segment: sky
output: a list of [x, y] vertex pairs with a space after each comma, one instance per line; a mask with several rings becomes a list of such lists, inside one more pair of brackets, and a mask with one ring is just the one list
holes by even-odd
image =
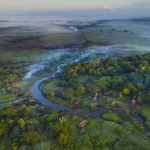
[[109, 13], [116, 14], [135, 14], [140, 15], [144, 14], [146, 15], [150, 14], [150, 0], [0, 0], [0, 14], [7, 13], [19, 13], [41, 11], [62, 11], [66, 12], [69, 11], [84, 12], [82, 11], [88, 12], [92, 12], [104, 14], [111, 14]]

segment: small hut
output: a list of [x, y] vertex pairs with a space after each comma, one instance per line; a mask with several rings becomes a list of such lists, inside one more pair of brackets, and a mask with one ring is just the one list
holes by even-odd
[[74, 104], [75, 106], [78, 105], [79, 105], [80, 101], [81, 100], [77, 100]]
[[98, 95], [97, 91], [96, 94], [93, 96], [95, 97], [99, 96]]
[[131, 105], [135, 105], [136, 101], [134, 99], [131, 101]]
[[106, 102], [107, 103], [108, 103], [113, 100], [110, 98], [108, 98]]
[[123, 104], [122, 103], [118, 103], [119, 108], [120, 107], [123, 107]]
[[85, 129], [82, 129], [80, 132], [81, 135], [85, 133]]
[[95, 104], [94, 104], [90, 106], [90, 109], [93, 109], [95, 106]]
[[111, 96], [114, 98], [117, 97], [117, 93], [115, 93]]
[[42, 113], [45, 109], [44, 105], [43, 107], [42, 105], [39, 109], [38, 107], [38, 111], [42, 111]]
[[34, 102], [35, 101], [34, 98], [30, 98], [29, 101], [30, 102]]
[[84, 126], [88, 123], [87, 120], [84, 120], [78, 124], [77, 127], [80, 128]]
[[96, 101], [97, 101], [97, 97], [95, 97], [91, 100]]

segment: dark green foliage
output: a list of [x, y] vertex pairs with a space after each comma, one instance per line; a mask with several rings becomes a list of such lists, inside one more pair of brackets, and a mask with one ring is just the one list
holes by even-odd
[[52, 114], [48, 116], [49, 115], [45, 115], [45, 118], [46, 122], [53, 122], [57, 120], [58, 120], [58, 113], [54, 112]]
[[30, 112], [30, 110], [24, 103], [19, 109], [19, 116], [22, 117], [28, 116]]
[[9, 116], [13, 116], [17, 114], [17, 110], [10, 107], [8, 108], [6, 108], [2, 110], [0, 114], [2, 115]]
[[8, 130], [8, 126], [9, 125], [5, 124], [4, 120], [1, 120], [0, 125], [0, 136], [5, 135], [6, 137]]
[[20, 142], [23, 143], [30, 144], [34, 144], [41, 140], [42, 138], [37, 132], [31, 131], [27, 131], [29, 132], [22, 133], [20, 136]]
[[13, 71], [9, 71], [6, 69], [5, 69], [1, 72], [0, 73], [0, 90], [3, 92], [9, 92], [10, 94], [12, 88], [13, 89], [14, 87], [18, 87], [19, 83], [20, 84], [19, 82], [23, 80], [24, 76], [21, 72], [18, 72], [20, 71], [16, 69]]

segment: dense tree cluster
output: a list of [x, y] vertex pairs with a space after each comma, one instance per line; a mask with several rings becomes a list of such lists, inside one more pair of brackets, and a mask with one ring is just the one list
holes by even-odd
[[15, 87], [18, 87], [20, 85], [20, 81], [23, 80], [24, 76], [18, 69], [12, 70], [14, 71], [9, 71], [6, 69], [5, 69], [1, 72], [0, 73], [0, 88], [2, 92], [11, 92], [11, 89]]
[[[43, 123], [49, 121], [48, 119], [44, 121], [42, 121], [43, 119], [40, 120], [38, 125], [36, 122], [37, 122], [30, 110], [24, 103], [23, 105], [16, 109], [12, 107], [10, 107], [3, 109], [0, 113], [0, 137], [1, 141], [3, 138], [4, 140], [8, 139], [12, 141], [11, 145], [13, 149], [17, 149], [20, 145], [25, 144], [29, 145], [34, 144], [46, 138], [47, 136], [43, 134], [41, 130], [44, 130], [45, 126], [41, 127], [39, 126]], [[52, 122], [57, 120], [58, 122], [58, 114], [54, 112], [53, 114], [49, 115], [50, 121]], [[10, 147], [9, 143], [7, 146], [5, 144], [5, 148]], [[34, 118], [34, 121], [27, 121], [29, 120], [33, 120]], [[38, 131], [37, 129], [39, 128], [40, 130]]]
[[[63, 76], [59, 77], [61, 79], [60, 84], [60, 85], [65, 87], [66, 90], [64, 94], [65, 97], [70, 99], [74, 99], [75, 96], [80, 96], [86, 93], [96, 91], [94, 90], [99, 90], [103, 92], [105, 91], [114, 90], [118, 91], [124, 94], [125, 95], [135, 96], [139, 98], [142, 97], [148, 97], [147, 94], [150, 90], [149, 88], [150, 84], [150, 75], [149, 77], [150, 69], [150, 53], [147, 53], [143, 55], [132, 56], [126, 57], [122, 59], [115, 60], [110, 58], [105, 59], [100, 59], [93, 62], [83, 63], [77, 63], [70, 65], [68, 69], [64, 71]], [[91, 75], [96, 76], [97, 80], [90, 81], [83, 84], [79, 83], [77, 79], [79, 75]], [[110, 79], [99, 81], [99, 78], [103, 76], [107, 76], [111, 77]], [[125, 76], [120, 76], [123, 75]]]

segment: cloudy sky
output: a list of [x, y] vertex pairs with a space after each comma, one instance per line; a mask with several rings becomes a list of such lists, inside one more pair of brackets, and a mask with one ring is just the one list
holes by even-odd
[[0, 0], [0, 13], [7, 12], [17, 12], [24, 11], [28, 12], [33, 11], [78, 11], [90, 11], [103, 13], [124, 14], [150, 14], [150, 0]]

